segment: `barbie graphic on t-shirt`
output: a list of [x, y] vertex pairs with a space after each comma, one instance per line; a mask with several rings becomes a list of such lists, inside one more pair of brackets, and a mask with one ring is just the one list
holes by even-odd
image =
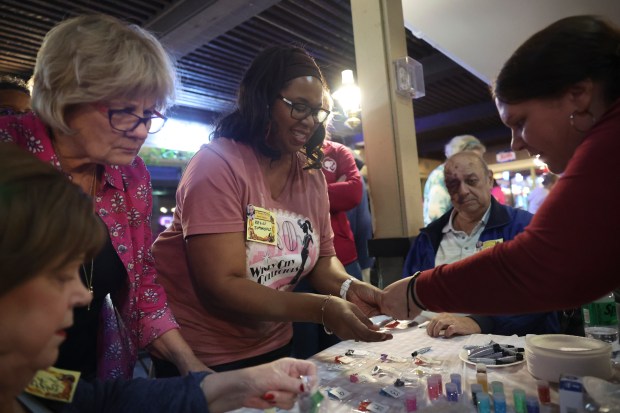
[[259, 283], [274, 289], [286, 291], [292, 290], [301, 277], [306, 275], [318, 260], [319, 248], [316, 241], [319, 237], [318, 232], [310, 219], [288, 211], [278, 210], [272, 211], [277, 218], [277, 245], [270, 245], [256, 242], [246, 241], [246, 252], [248, 271], [248, 276]]

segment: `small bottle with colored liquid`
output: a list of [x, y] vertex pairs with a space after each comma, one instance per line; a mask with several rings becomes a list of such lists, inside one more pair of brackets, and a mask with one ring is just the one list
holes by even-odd
[[427, 391], [429, 400], [432, 401], [439, 399], [442, 394], [441, 375], [437, 375], [433, 374], [427, 378]]
[[462, 394], [462, 384], [461, 386], [462, 380], [461, 375], [457, 373], [452, 373], [454, 374], [450, 374], [450, 382], [455, 384], [457, 387], [457, 391], [459, 395]]
[[490, 399], [489, 395], [485, 392], [481, 392], [483, 393], [477, 393], [477, 407], [478, 413], [491, 413], [491, 408]]
[[487, 376], [486, 365], [481, 363], [477, 363], [476, 366], [476, 379], [477, 383], [481, 385], [483, 389], [483, 390], [486, 394], [488, 391], [488, 383]]
[[505, 395], [502, 391], [501, 393], [494, 393], [493, 395], [493, 399], [494, 409], [495, 413], [506, 413], [507, 411], [506, 399]]
[[458, 402], [459, 400], [459, 394], [457, 389], [457, 385], [455, 383], [449, 382], [451, 383], [446, 383], [445, 387], [446, 397], [447, 401], [452, 402]]
[[498, 381], [492, 381], [491, 384], [491, 388], [492, 394], [503, 393], [504, 393], [504, 386], [502, 382]]
[[540, 405], [537, 397], [535, 396], [528, 396], [526, 399], [526, 403], [527, 413], [540, 413]]
[[416, 386], [414, 387], [407, 387], [404, 389], [405, 405], [405, 409], [407, 413], [417, 412], [418, 408], [418, 401], [420, 394], [419, 388]]
[[480, 384], [476, 383], [472, 383], [470, 387], [471, 392], [472, 402], [474, 406], [477, 406], [477, 395], [484, 392], [482, 387]]
[[513, 393], [514, 407], [515, 413], [527, 413], [526, 406], [526, 395], [524, 390], [519, 388], [514, 388]]
[[538, 396], [540, 404], [546, 404], [551, 402], [549, 382], [545, 380], [538, 380], [537, 383], [537, 388]]

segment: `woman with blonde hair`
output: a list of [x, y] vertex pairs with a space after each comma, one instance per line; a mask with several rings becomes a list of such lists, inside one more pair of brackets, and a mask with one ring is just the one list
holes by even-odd
[[163, 113], [173, 100], [176, 86], [176, 75], [173, 62], [155, 37], [141, 28], [104, 15], [85, 15], [62, 21], [47, 34], [37, 55], [32, 96], [33, 112], [22, 116], [0, 117], [0, 141], [12, 142], [28, 150], [43, 162], [52, 164], [93, 199], [93, 209], [108, 229], [104, 250], [81, 266], [81, 276], [93, 299], [89, 306], [76, 310], [75, 322], [61, 348], [57, 366], [81, 372], [85, 379], [100, 378], [131, 377], [139, 349], [144, 348], [173, 363], [184, 373], [207, 368], [194, 355], [178, 332], [178, 326], [169, 309], [164, 291], [158, 283], [150, 251], [152, 198], [150, 178], [143, 161], [136, 155], [150, 133], [157, 133], [167, 121]]

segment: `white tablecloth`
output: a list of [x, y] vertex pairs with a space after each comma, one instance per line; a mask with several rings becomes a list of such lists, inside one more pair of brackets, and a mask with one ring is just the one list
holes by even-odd
[[[365, 343], [350, 341], [344, 341], [321, 352], [311, 358], [318, 366], [321, 389], [340, 387], [351, 393], [344, 401], [328, 400], [328, 412], [353, 412], [362, 400], [370, 400], [389, 406], [391, 412], [404, 411], [403, 398], [396, 399], [379, 394], [381, 388], [393, 384], [396, 378], [403, 375], [407, 377], [415, 376], [415, 371], [421, 369], [413, 363], [411, 355], [413, 351], [429, 346], [433, 349], [423, 355], [441, 363], [425, 369], [429, 372], [441, 374], [444, 384], [450, 381], [450, 373], [461, 373], [463, 391], [469, 393], [471, 383], [476, 383], [476, 367], [459, 359], [459, 353], [465, 345], [482, 345], [492, 340], [497, 343], [525, 347], [525, 337], [511, 336], [484, 335], [480, 334], [450, 338], [430, 338], [424, 328], [413, 327], [406, 329], [392, 331], [394, 339], [379, 343]], [[512, 404], [512, 389], [521, 387], [529, 395], [537, 395], [536, 379], [529, 374], [525, 362], [511, 366], [487, 367], [489, 389], [491, 381], [499, 381], [503, 382], [509, 409]], [[374, 366], [386, 367], [389, 374], [382, 377], [374, 376], [378, 381], [374, 383], [352, 383], [349, 376], [354, 373], [369, 373]], [[370, 354], [346, 365], [339, 365], [334, 362], [335, 357], [343, 355], [349, 349], [366, 351]], [[380, 354], [407, 359], [405, 362], [380, 362]], [[552, 387], [551, 392], [552, 402], [558, 404], [557, 390]], [[241, 409], [237, 412], [259, 412], [254, 409]], [[422, 377], [419, 384], [426, 386], [426, 378]], [[428, 406], [424, 410], [432, 411], [432, 406]]]

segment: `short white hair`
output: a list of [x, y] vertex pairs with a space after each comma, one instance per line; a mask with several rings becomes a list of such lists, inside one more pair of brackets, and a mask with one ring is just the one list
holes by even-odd
[[157, 39], [152, 34], [136, 25], [126, 23], [108, 15], [82, 15], [61, 22], [46, 34], [37, 56], [33, 78], [32, 104], [34, 110], [44, 123], [65, 133], [73, 133], [65, 121], [66, 110], [73, 105], [123, 99], [155, 99], [156, 110], [163, 111], [173, 104], [176, 92], [177, 76], [174, 62]]
[[477, 150], [483, 153], [486, 151], [486, 147], [475, 137], [471, 135], [462, 135], [452, 138], [445, 146], [445, 154], [446, 158], [449, 158], [455, 154], [465, 151], [473, 151]]

